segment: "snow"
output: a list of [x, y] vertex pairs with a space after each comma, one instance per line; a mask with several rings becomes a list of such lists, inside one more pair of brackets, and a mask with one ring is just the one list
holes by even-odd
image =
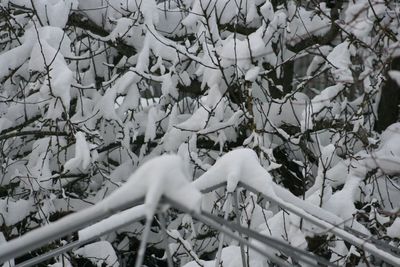
[[228, 120], [224, 122], [216, 123], [213, 125], [204, 129], [198, 131], [199, 134], [207, 134], [209, 133], [218, 131], [219, 129], [223, 129], [228, 127], [231, 126], [236, 126], [242, 121], [243, 113], [240, 109], [239, 111], [236, 111]]
[[146, 125], [145, 138], [145, 142], [147, 142], [150, 140], [154, 140], [156, 136], [156, 130], [157, 126], [156, 124], [159, 119], [160, 116], [158, 114], [158, 109], [154, 107], [151, 107], [148, 113], [147, 121]]
[[369, 42], [368, 40], [368, 36], [374, 27], [374, 22], [382, 20], [384, 16], [388, 13], [389, 9], [382, 0], [375, 0], [371, 1], [363, 0], [361, 1], [351, 2], [347, 7], [344, 13], [344, 26], [345, 30], [353, 34], [361, 40]]
[[42, 24], [47, 25], [53, 26], [61, 28], [65, 27], [68, 17], [70, 13], [71, 9], [76, 9], [78, 5], [78, 0], [51, 0], [53, 1], [43, 0], [30, 1], [20, 0], [11, 0], [9, 2], [20, 6], [24, 6], [30, 9], [34, 8], [39, 19]]
[[10, 71], [16, 69], [26, 62], [27, 58], [29, 57], [32, 44], [28, 41], [29, 42], [26, 42], [22, 45], [6, 52], [1, 54], [0, 55], [0, 78], [2, 79], [10, 73]]
[[[307, 76], [311, 76], [317, 72], [317, 70], [323, 71], [327, 66], [326, 66], [325, 58], [332, 50], [333, 49], [329, 46], [321, 46], [321, 48], [320, 46], [316, 52], [321, 55], [318, 55], [314, 56], [314, 57], [307, 69], [307, 73], [306, 71]], [[322, 66], [324, 66], [325, 64], [325, 67]]]
[[191, 209], [198, 210], [201, 197], [200, 193], [188, 180], [185, 168], [182, 163], [182, 159], [178, 156], [174, 155], [164, 155], [150, 160], [145, 163], [128, 179], [126, 183], [115, 191], [103, 201], [98, 204], [106, 209], [111, 209], [122, 205], [125, 203], [133, 203], [141, 198], [145, 197], [146, 216], [149, 220], [153, 216], [155, 209], [163, 195]]
[[109, 266], [118, 267], [119, 265], [117, 256], [111, 244], [107, 241], [100, 241], [95, 243], [89, 244], [85, 246], [74, 251], [73, 254], [81, 256], [87, 258], [94, 264], [99, 267], [104, 266]]
[[[144, 209], [145, 207], [145, 217], [149, 220], [152, 218], [156, 208], [162, 196], [164, 196], [194, 211], [199, 211], [200, 206], [201, 194], [188, 180], [185, 168], [180, 157], [175, 155], [165, 155], [150, 160], [145, 163], [129, 178], [127, 182], [102, 201], [91, 207], [61, 219], [44, 227], [39, 228], [32, 231], [20, 238], [11, 241], [4, 245], [0, 245], [0, 251], [7, 253], [16, 249], [27, 245], [34, 246], [38, 241], [48, 237], [55, 233], [65, 233], [68, 229], [87, 224], [87, 220], [92, 220], [96, 218], [102, 218], [105, 214], [109, 214], [131, 205], [145, 197]], [[97, 250], [95, 246], [88, 245], [88, 248], [80, 251], [82, 255], [87, 255]], [[104, 253], [109, 252], [110, 246], [101, 242], [101, 249], [105, 250]], [[104, 225], [99, 224], [97, 229], [103, 229]], [[22, 215], [18, 210], [18, 216]], [[125, 218], [125, 212], [122, 216]], [[92, 231], [88, 230], [90, 235]], [[128, 215], [132, 215], [127, 211]]]
[[34, 142], [32, 152], [30, 155], [27, 166], [30, 170], [29, 172], [23, 171], [24, 175], [21, 175], [21, 187], [29, 189], [36, 191], [40, 190], [42, 188], [51, 189], [53, 186], [51, 179], [50, 159], [53, 154], [53, 150], [56, 146], [54, 144], [55, 138], [44, 137], [46, 138], [39, 139]]
[[117, 96], [117, 89], [114, 85], [113, 87], [106, 91], [106, 92], [97, 102], [93, 110], [93, 115], [91, 116], [103, 117], [106, 119], [114, 120], [121, 123], [120, 119], [117, 114], [115, 108], [115, 103]]
[[307, 10], [303, 7], [296, 6], [295, 2], [291, 1], [288, 4], [288, 16], [289, 24], [287, 27], [287, 38], [292, 45], [306, 38], [310, 35], [317, 36], [321, 36], [327, 32], [330, 28], [330, 20], [324, 16], [312, 11]]
[[0, 226], [4, 224], [7, 226], [12, 226], [21, 221], [27, 216], [28, 216], [33, 209], [33, 199], [23, 200], [25, 199], [14, 200], [10, 198], [6, 198], [4, 199], [0, 199]]
[[[347, 227], [371, 237], [399, 238], [400, 221], [380, 211], [396, 212], [399, 208], [400, 123], [391, 124], [383, 133], [375, 131], [382, 85], [389, 78], [400, 85], [400, 71], [387, 69], [398, 53], [398, 5], [381, 0], [361, 0], [344, 3], [335, 22], [329, 17], [337, 11], [327, 8], [328, 3], [307, 5], [300, 1], [288, 1], [279, 6], [269, 0], [230, 1], [226, 0], [138, 1], [134, 0], [92, 1], [65, 0], [5, 0], [0, 5], [8, 18], [0, 21], [0, 136], [0, 189], [14, 196], [0, 197], [0, 225], [11, 229], [6, 238], [21, 236], [25, 229], [17, 226], [23, 221], [27, 228], [38, 228], [7, 243], [0, 239], [0, 254], [50, 242], [51, 236], [78, 231], [80, 240], [86, 241], [123, 226], [135, 230], [141, 223], [129, 224], [138, 219], [146, 218], [149, 225], [166, 198], [179, 203], [194, 212], [222, 212], [228, 220], [235, 212], [231, 193], [240, 193], [242, 212], [236, 219], [259, 233], [282, 240], [293, 246], [306, 249], [307, 237], [321, 234], [336, 237], [327, 244], [332, 253], [331, 260], [345, 266], [350, 255], [370, 255], [400, 266], [398, 259], [379, 246], [347, 232]], [[197, 239], [204, 232], [203, 225], [189, 216], [174, 210], [166, 230], [174, 241], [168, 244], [180, 264], [212, 266], [219, 265], [214, 260], [202, 261], [198, 251], [222, 253], [222, 265], [241, 266], [240, 251], [235, 240], [208, 235], [204, 242]], [[278, 149], [283, 151], [306, 180], [303, 195], [295, 196], [280, 184], [285, 164], [274, 154]], [[117, 255], [111, 245], [115, 243], [119, 253], [129, 240], [125, 235], [119, 245], [113, 233], [102, 241], [77, 250], [80, 255], [92, 259], [94, 264], [101, 265], [102, 260], [95, 260], [96, 253], [110, 254], [114, 262], [103, 260], [106, 265], [117, 264]], [[282, 87], [286, 63], [303, 58], [312, 60], [305, 71], [294, 72], [292, 92]], [[338, 37], [324, 45], [315, 44], [295, 53], [290, 46], [325, 35], [330, 30], [338, 30]], [[249, 266], [265, 266], [268, 262], [250, 249]], [[47, 224], [49, 216], [58, 212], [74, 212], [56, 222]], [[66, 25], [72, 13], [85, 17], [81, 25]], [[151, 243], [160, 242], [162, 233], [146, 232]], [[245, 101], [234, 99], [231, 89], [242, 90]], [[72, 265], [60, 257], [53, 266]], [[367, 226], [377, 227], [369, 232]], [[276, 90], [279, 97], [271, 96]], [[364, 205], [361, 210], [356, 203]]]
[[[227, 182], [226, 187], [228, 192], [233, 192], [238, 185], [239, 181], [267, 197], [272, 200], [280, 206], [288, 210], [321, 228], [326, 230], [328, 229], [333, 233], [351, 243], [357, 246], [362, 246], [367, 251], [384, 258], [388, 261], [394, 263], [400, 263], [399, 259], [378, 248], [374, 244], [367, 243], [362, 239], [355, 236], [341, 229], [343, 222], [348, 223], [347, 219], [352, 218], [352, 214], [355, 209], [354, 206], [354, 193], [358, 186], [360, 179], [356, 177], [348, 180], [343, 189], [334, 194], [327, 204], [327, 211], [304, 201], [294, 196], [287, 190], [273, 183], [270, 175], [259, 165], [257, 156], [253, 150], [247, 149], [237, 149], [226, 154], [222, 157], [204, 174], [192, 183], [200, 190], [205, 190], [210, 187]], [[358, 231], [368, 234], [368, 232], [359, 222], [353, 222], [353, 227]], [[344, 220], [338, 218], [335, 214], [341, 216]], [[295, 234], [296, 238], [300, 236]], [[353, 206], [349, 208], [349, 204]]]
[[367, 171], [375, 168], [379, 168], [383, 172], [387, 174], [398, 174], [398, 163], [400, 160], [400, 148], [399, 141], [400, 123], [395, 123], [389, 126], [388, 126], [386, 130], [382, 133], [381, 138], [381, 142], [378, 148], [370, 154], [361, 154], [364, 158], [359, 164], [358, 168], [362, 171], [363, 167]]
[[0, 118], [0, 132], [1, 132], [6, 129], [12, 127], [13, 123], [9, 120], [6, 118]]
[[332, 144], [330, 144], [326, 146], [321, 148], [321, 156], [319, 160], [318, 167], [318, 173], [313, 186], [309, 189], [307, 190], [306, 195], [307, 196], [313, 194], [316, 190], [320, 190], [323, 186], [324, 181], [324, 169], [328, 169], [331, 161], [334, 156], [335, 150], [335, 146]]
[[[23, 41], [22, 45], [0, 54], [0, 77], [2, 78], [7, 75], [12, 70], [19, 68], [30, 56], [29, 65], [30, 69], [40, 71], [44, 70], [44, 61], [48, 65], [53, 62], [52, 66], [58, 69], [53, 71], [57, 82], [57, 75], [60, 74], [66, 75], [64, 78], [67, 86], [70, 79], [68, 75], [73, 76], [69, 72], [65, 62], [63, 56], [70, 56], [70, 40], [60, 28], [49, 26], [39, 27], [37, 31], [33, 28], [29, 28], [25, 33], [22, 39]], [[63, 94], [60, 91], [60, 96]], [[69, 104], [69, 102], [64, 104]]]
[[86, 139], [85, 138], [85, 134], [82, 132], [77, 132], [75, 135], [76, 142], [75, 145], [75, 157], [67, 161], [64, 165], [64, 170], [65, 172], [72, 171], [78, 168], [82, 168], [82, 170], [86, 169], [89, 165], [91, 161], [91, 153], [90, 155], [91, 144], [87, 143]]
[[375, 208], [374, 207], [373, 212], [370, 213], [370, 218], [371, 220], [375, 219], [377, 223], [381, 224], [382, 225], [383, 225], [390, 222], [390, 217], [386, 217], [386, 216], [380, 214], [378, 210]]
[[38, 39], [34, 44], [30, 56], [29, 65], [29, 69], [33, 71], [48, 72], [48, 74], [51, 79], [47, 79], [40, 88], [40, 92], [43, 98], [47, 99], [49, 95], [60, 98], [62, 102], [62, 107], [56, 102], [51, 103], [49, 106], [51, 109], [48, 113], [49, 118], [55, 119], [61, 116], [64, 108], [68, 111], [71, 99], [70, 92], [70, 87], [73, 80], [73, 75], [63, 57], [70, 54], [70, 40], [66, 37], [61, 29], [49, 26], [40, 28]]
[[333, 253], [332, 254], [330, 261], [333, 262], [337, 262], [339, 266], [339, 264], [345, 264], [346, 260], [346, 257], [348, 253], [348, 250], [346, 245], [344, 241], [338, 240], [336, 242], [335, 240], [335, 245], [332, 249], [331, 247]]
[[198, 190], [203, 191], [216, 185], [222, 184], [226, 182], [226, 187], [228, 192], [233, 192], [240, 182], [258, 191], [284, 207], [293, 207], [300, 212], [304, 214], [303, 210], [316, 217], [321, 218], [333, 224], [338, 225], [342, 222], [339, 218], [330, 213], [325, 211], [298, 198], [293, 195], [287, 190], [273, 182], [271, 176], [259, 163], [259, 159], [254, 151], [246, 148], [234, 150], [226, 154], [217, 161], [209, 170], [192, 183]]
[[235, 126], [243, 119], [242, 117], [243, 113], [240, 111], [230, 114], [226, 111], [227, 105], [226, 99], [222, 94], [220, 89], [215, 83], [209, 90], [207, 96], [200, 100], [201, 101], [200, 105], [187, 119], [182, 122], [178, 123], [176, 109], [172, 114], [171, 119], [168, 124], [168, 130], [163, 139], [164, 149], [167, 151], [176, 151], [183, 142], [190, 139], [195, 133], [200, 134], [205, 134], [218, 131], [220, 134], [219, 138], [224, 139], [220, 130]]
[[222, 47], [220, 53], [222, 60], [222, 65], [225, 67], [232, 65], [233, 63], [237, 64], [237, 68], [241, 71], [245, 70], [250, 68], [252, 57], [256, 58], [264, 56], [266, 53], [265, 49], [266, 45], [263, 38], [263, 28], [259, 28], [256, 32], [250, 34], [247, 39], [243, 39], [243, 40], [236, 38], [232, 35], [228, 38], [223, 41]]
[[258, 204], [257, 203], [259, 199], [256, 194], [252, 193], [250, 193], [248, 197], [245, 199], [244, 204], [245, 209], [242, 211], [240, 219], [242, 225], [247, 225], [251, 228], [249, 229], [257, 230], [261, 230], [266, 220], [270, 219], [273, 215], [273, 212], [269, 210], [263, 208]]
[[392, 70], [388, 71], [388, 73], [389, 77], [397, 83], [397, 85], [399, 85], [400, 87], [400, 71], [395, 70]]
[[356, 212], [356, 209], [354, 205], [355, 199], [355, 194], [361, 180], [360, 178], [352, 176], [348, 178], [342, 190], [335, 192], [332, 196], [327, 202], [324, 206], [324, 208], [342, 218], [345, 225], [350, 226], [359, 232], [370, 235], [369, 231], [356, 221], [352, 220], [353, 216]]
[[[262, 107], [265, 114], [267, 114], [268, 122], [267, 127], [273, 126], [280, 127], [284, 124], [294, 125], [298, 125], [299, 120], [302, 116], [302, 114], [309, 101], [308, 96], [302, 93], [298, 92], [294, 94], [286, 97], [282, 100], [276, 100], [271, 103], [264, 103]], [[261, 117], [260, 122], [261, 124], [262, 119]]]
[[284, 241], [293, 246], [304, 250], [307, 249], [307, 243], [304, 232], [307, 232], [307, 229], [300, 230], [300, 218], [296, 216], [291, 215], [287, 215], [282, 211], [276, 214], [276, 215], [269, 219], [260, 227], [261, 229], [260, 233], [263, 235], [270, 236], [279, 240]]
[[263, 17], [266, 21], [271, 21], [273, 19], [274, 13], [273, 6], [269, 0], [266, 0], [264, 4], [261, 6], [260, 11]]
[[163, 96], [167, 96], [170, 95], [174, 98], [178, 98], [179, 94], [178, 89], [177, 91], [178, 77], [175, 75], [171, 75], [171, 73], [167, 74], [162, 76], [163, 78], [161, 89], [162, 93]]
[[256, 79], [260, 71], [260, 67], [255, 67], [250, 69], [246, 72], [245, 79], [247, 81], [254, 82]]
[[319, 120], [325, 119], [332, 114], [337, 114], [341, 107], [341, 103], [336, 99], [339, 95], [345, 88], [344, 84], [338, 83], [338, 84], [328, 87], [322, 91], [312, 99], [310, 104], [306, 105], [302, 115], [301, 126], [302, 131], [313, 128], [313, 120]]
[[387, 234], [389, 237], [396, 238], [400, 239], [400, 218], [396, 218], [392, 224], [392, 225], [387, 228]]
[[352, 66], [351, 57], [355, 55], [356, 49], [350, 42], [346, 41], [336, 46], [328, 55], [327, 59], [329, 63], [326, 64], [332, 64], [331, 71], [334, 77], [336, 82], [349, 83], [353, 82], [353, 76], [351, 71], [350, 66]]
[[201, 191], [218, 184], [227, 183], [227, 192], [233, 192], [238, 185], [239, 181], [243, 181], [246, 183], [252, 183], [257, 189], [261, 186], [269, 191], [268, 193], [274, 195], [272, 187], [272, 177], [259, 165], [257, 156], [253, 150], [244, 148], [234, 150], [220, 158], [209, 170], [192, 183], [193, 185]]
[[[240, 251], [240, 247], [236, 246], [229, 246], [222, 249], [221, 258], [221, 264], [224, 266], [237, 267], [241, 267], [242, 265], [241, 255]], [[213, 261], [206, 261], [200, 260], [199, 263], [200, 263], [205, 267], [215, 267], [215, 260]], [[182, 266], [185, 267], [196, 267], [201, 266], [196, 261], [192, 261]], [[257, 262], [253, 260], [250, 260], [251, 267], [252, 266], [256, 266], [258, 265], [253, 265]]]
[[[2, 267], [11, 267], [15, 266], [15, 263], [13, 259], [11, 260], [10, 260], [6, 262], [3, 265], [2, 263]], [[0, 245], [6, 242], [6, 240], [3, 233], [1, 231], [0, 233]]]
[[146, 215], [146, 209], [145, 205], [139, 205], [116, 214], [81, 230], [78, 233], [80, 241], [89, 240], [95, 237], [101, 236], [113, 230], [121, 228], [128, 223], [131, 223], [140, 219]]

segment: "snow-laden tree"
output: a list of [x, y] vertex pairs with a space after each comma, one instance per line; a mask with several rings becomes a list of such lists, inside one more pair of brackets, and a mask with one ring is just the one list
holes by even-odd
[[[400, 216], [400, 125], [398, 121], [400, 98], [400, 6], [396, 1], [374, 0], [328, 1], [230, 0], [1, 0], [0, 7], [0, 249], [13, 248], [6, 240], [15, 240], [36, 228], [60, 230], [60, 238], [3, 265], [10, 266], [77, 241], [73, 250], [47, 260], [43, 266], [132, 266], [137, 258], [149, 267], [165, 264], [184, 266], [267, 266], [271, 264], [308, 266], [323, 258], [325, 264], [356, 266], [379, 266], [399, 263]], [[92, 225], [78, 232], [63, 233], [56, 222], [60, 219], [72, 224], [85, 217], [93, 216]], [[213, 219], [193, 216], [204, 213], [217, 215]], [[242, 233], [235, 238], [223, 229], [230, 229]], [[144, 205], [134, 206], [143, 199]]]

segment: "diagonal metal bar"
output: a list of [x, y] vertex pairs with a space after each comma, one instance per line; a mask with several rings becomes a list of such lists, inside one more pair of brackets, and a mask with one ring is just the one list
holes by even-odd
[[[106, 234], [119, 228], [123, 227], [143, 218], [143, 215], [139, 218], [135, 218], [135, 219], [122, 224], [117, 225], [114, 227], [102, 232], [90, 239], [80, 240], [74, 242], [64, 246], [56, 249], [47, 253], [32, 259], [19, 265], [19, 267], [24, 266], [24, 267], [31, 266], [35, 265], [45, 260], [66, 252], [76, 247], [78, 247], [90, 242], [96, 239], [102, 235]], [[211, 218], [217, 221], [221, 219], [223, 221], [219, 221], [220, 224], [225, 224], [231, 229], [233, 229], [241, 233], [245, 232], [245, 234], [261, 242], [266, 245], [264, 241], [265, 237], [257, 237], [257, 233], [248, 232], [248, 229], [244, 228], [240, 229], [240, 228], [218, 217], [215, 216]], [[293, 249], [288, 244], [284, 244], [286, 249]], [[273, 246], [278, 249], [282, 249], [282, 247]], [[237, 240], [237, 235], [233, 237]], [[207, 214], [204, 216], [212, 216]], [[269, 258], [272, 256], [270, 255], [267, 257]], [[271, 240], [275, 242], [277, 240]], [[301, 257], [296, 257], [299, 259]], [[145, 231], [146, 233], [146, 228]], [[311, 263], [313, 262], [308, 262]]]
[[227, 183], [225, 180], [224, 182], [217, 184], [214, 185], [210, 187], [206, 188], [202, 190], [201, 191], [202, 194], [205, 194], [213, 191], [222, 187], [225, 187]]
[[[0, 245], [0, 263], [4, 262], [24, 254], [56, 239], [60, 238], [95, 222], [110, 216], [119, 211], [124, 210], [144, 201], [140, 199], [127, 203], [122, 203], [110, 208], [109, 206], [105, 207], [100, 205], [91, 207], [82, 211], [85, 215], [84, 217], [80, 212], [72, 214], [46, 226], [32, 231], [23, 236]], [[265, 194], [261, 194], [268, 200], [309, 221], [315, 225], [330, 232], [356, 246], [370, 253], [380, 259], [395, 266], [400, 266], [400, 258], [390, 253], [379, 248], [378, 244], [373, 244], [362, 238], [360, 238], [330, 223], [311, 214], [305, 213], [303, 209], [291, 204], [271, 198]], [[287, 265], [287, 263], [274, 255], [267, 255], [265, 251], [261, 251], [258, 247], [252, 244], [245, 239], [210, 219], [202, 215], [189, 210], [188, 213], [193, 215], [202, 221], [216, 228], [231, 237], [247, 245], [276, 263]], [[204, 193], [225, 185], [224, 183], [213, 186], [202, 191]], [[241, 183], [238, 185], [254, 192], [259, 192], [245, 184]], [[183, 206], [178, 203], [170, 201], [175, 207], [184, 211]], [[54, 251], [54, 254], [58, 252], [63, 253], [63, 247], [58, 250]], [[73, 243], [64, 248], [66, 250], [70, 247], [74, 247]], [[272, 247], [271, 243], [266, 245]]]
[[149, 236], [150, 230], [153, 220], [153, 216], [148, 216], [146, 219], [145, 227], [142, 233], [142, 237], [139, 248], [135, 264], [135, 267], [141, 267], [144, 259], [146, 249], [147, 241]]
[[[358, 237], [339, 227], [320, 218], [313, 213], [308, 213], [310, 212], [309, 208], [306, 213], [306, 211], [290, 203], [287, 203], [283, 201], [278, 201], [248, 185], [242, 182], [239, 182], [238, 187], [242, 187], [256, 193], [260, 193], [264, 198], [272, 203], [276, 204], [298, 216], [327, 231], [332, 233], [355, 246], [362, 249], [366, 251], [385, 262], [395, 266], [400, 266], [400, 257], [393, 255], [393, 254], [381, 249], [379, 245], [371, 243], [364, 239]], [[225, 186], [226, 182], [218, 184], [218, 186]], [[210, 188], [207, 188], [201, 191], [204, 192], [208, 192]], [[211, 186], [214, 190], [217, 186], [217, 185]]]
[[[220, 233], [219, 237], [219, 241], [217, 254], [215, 262], [215, 267], [218, 267], [220, 264], [221, 259], [221, 255], [223, 247], [224, 240], [225, 238], [224, 233]], [[225, 205], [229, 205], [233, 203], [231, 203], [232, 194], [229, 192], [228, 192], [225, 199]], [[229, 213], [225, 210], [224, 219], [227, 220], [228, 218]]]
[[[66, 236], [71, 233], [108, 217], [119, 211], [122, 211], [137, 205], [143, 203], [143, 198], [141, 198], [129, 203], [124, 203], [120, 205], [113, 207], [93, 206], [79, 212], [67, 216], [55, 222], [49, 224], [40, 228], [35, 229], [18, 238], [11, 240], [6, 243], [0, 245], [0, 264], [25, 254], [59, 238]], [[40, 257], [43, 256], [43, 260], [47, 259], [65, 252], [77, 246], [84, 245], [83, 241], [77, 241], [63, 247], [40, 256], [37, 260], [35, 257], [32, 261], [42, 261]], [[208, 193], [215, 188], [221, 187], [225, 184], [221, 184], [208, 189]], [[81, 212], [85, 212], [83, 217]], [[201, 192], [206, 193], [207, 191]]]
[[31, 231], [20, 237], [9, 241], [0, 245], [0, 264], [9, 260], [23, 255], [46, 244], [80, 229], [110, 216], [119, 211], [124, 210], [133, 206], [143, 203], [143, 199], [138, 199], [130, 203], [125, 203], [112, 207], [100, 205], [96, 206], [96, 205], [76, 213], [71, 214], [45, 226]]
[[371, 242], [377, 245], [382, 249], [383, 249], [388, 252], [393, 254], [394, 255], [400, 255], [400, 249], [397, 247], [391, 245], [379, 239], [375, 238], [371, 236], [366, 235], [352, 228], [345, 226], [345, 230], [350, 232], [358, 236], [359, 237], [370, 240], [370, 242]]
[[[291, 266], [289, 263], [278, 257], [275, 254], [271, 253], [267, 250], [261, 248], [238, 235], [233, 232], [226, 227], [222, 226], [218, 223], [208, 218], [202, 214], [193, 210], [191, 210], [180, 204], [168, 198], [165, 198], [165, 202], [169, 203], [172, 206], [196, 218], [200, 221], [210, 226], [232, 238], [248, 246], [271, 261], [279, 266], [283, 266], [287, 267]], [[270, 245], [265, 245], [268, 247]]]
[[284, 251], [284, 252], [296, 260], [302, 261], [309, 264], [313, 266], [319, 266], [315, 263], [319, 263], [328, 266], [336, 266], [325, 259], [310, 253], [298, 248], [291, 246], [285, 242], [271, 237], [262, 235], [255, 231], [241, 226], [225, 220], [217, 216], [211, 214], [201, 213], [205, 216], [219, 223], [227, 226], [231, 229], [243, 234], [247, 235], [247, 236], [256, 240], [268, 246], [270, 246], [278, 250]]
[[[397, 257], [392, 254], [385, 251], [373, 244], [364, 239], [358, 237], [342, 229], [337, 226], [306, 212], [302, 209], [292, 204], [282, 201], [278, 201], [265, 194], [261, 193], [263, 197], [267, 200], [280, 206], [298, 216], [302, 218], [327, 231], [332, 233], [355, 246], [364, 250], [387, 263], [388, 263], [394, 266], [400, 266], [400, 257]], [[257, 190], [239, 181], [239, 186], [247, 189], [253, 192], [260, 192]]]
[[38, 256], [29, 260], [23, 262], [15, 266], [16, 267], [25, 267], [36, 266], [41, 263], [51, 258], [55, 257], [59, 255], [67, 252], [73, 249], [81, 246], [91, 242], [92, 241], [96, 240], [96, 238], [93, 238], [93, 239], [81, 241], [79, 240], [75, 241], [61, 247], [52, 250], [44, 254]]
[[174, 267], [173, 261], [170, 250], [169, 245], [168, 239], [169, 237], [167, 232], [167, 228], [166, 217], [165, 211], [161, 211], [159, 214], [160, 219], [160, 223], [163, 234], [165, 251], [166, 254], [168, 267]]
[[106, 230], [100, 232], [96, 234], [92, 237], [87, 239], [79, 240], [70, 243], [61, 247], [55, 249], [43, 254], [29, 260], [23, 262], [15, 266], [18, 267], [26, 267], [35, 266], [40, 263], [46, 260], [67, 252], [76, 248], [92, 242], [98, 239], [102, 236], [117, 230], [133, 223], [141, 220], [145, 218], [144, 214], [143, 216], [137, 217], [131, 220], [126, 221], [112, 227], [110, 227]]
[[[239, 191], [237, 190], [235, 190], [233, 194], [234, 198], [234, 202], [236, 215], [237, 219], [237, 224], [240, 225], [240, 218], [239, 201], [238, 197]], [[242, 265], [243, 267], [247, 267], [246, 259], [245, 255], [245, 251], [243, 243], [239, 242], [241, 254], [242, 260]], [[241, 234], [240, 235], [241, 237]]]

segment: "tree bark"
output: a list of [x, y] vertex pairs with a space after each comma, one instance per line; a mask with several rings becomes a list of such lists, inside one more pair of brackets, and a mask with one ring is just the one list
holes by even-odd
[[[390, 125], [398, 121], [399, 117], [400, 92], [400, 88], [398, 84], [386, 74], [387, 79], [383, 86], [380, 100], [378, 108], [378, 119], [375, 125], [375, 130], [379, 132], [384, 130]], [[391, 63], [390, 70], [400, 70], [400, 57], [396, 57], [398, 58], [393, 59]]]

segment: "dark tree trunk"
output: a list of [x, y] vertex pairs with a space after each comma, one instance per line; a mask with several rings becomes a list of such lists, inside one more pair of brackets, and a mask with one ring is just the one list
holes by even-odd
[[[383, 131], [390, 125], [398, 121], [399, 117], [400, 92], [400, 86], [392, 79], [387, 75], [387, 80], [383, 86], [379, 105], [378, 110], [378, 119], [375, 125], [375, 130], [379, 132]], [[400, 57], [394, 59], [391, 63], [390, 70], [400, 70]]]
[[292, 61], [286, 62], [283, 66], [283, 73], [282, 82], [283, 90], [284, 94], [288, 94], [288, 93], [292, 92], [292, 86], [294, 70], [294, 61], [290, 60]]

